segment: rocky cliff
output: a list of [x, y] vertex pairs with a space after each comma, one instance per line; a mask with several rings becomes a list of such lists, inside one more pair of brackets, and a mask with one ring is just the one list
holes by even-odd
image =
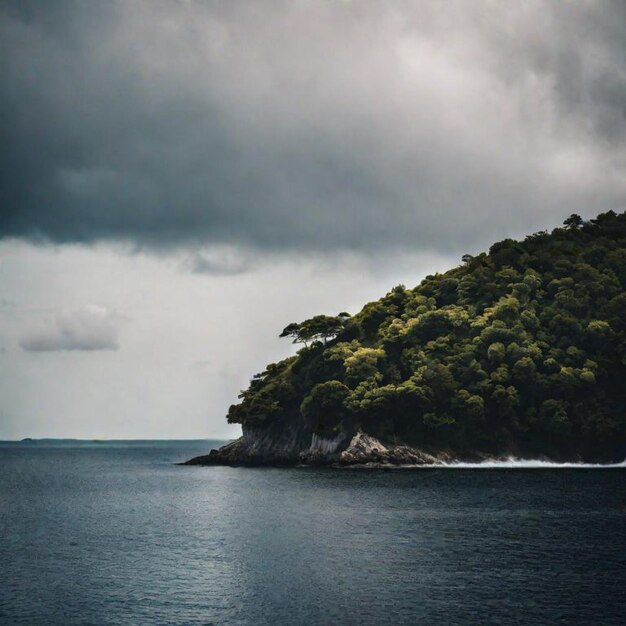
[[[349, 466], [354, 465], [373, 467], [435, 465], [449, 462], [458, 459], [453, 453], [442, 451], [431, 453], [406, 445], [383, 443], [376, 438], [361, 431], [350, 433], [340, 433], [332, 438], [321, 437], [315, 434], [307, 434], [292, 428], [272, 433], [261, 429], [244, 428], [244, 433], [242, 437], [218, 449], [212, 450], [209, 454], [193, 458], [184, 464], [189, 465], [244, 465], [255, 466], [270, 465], [274, 466], [321, 465]], [[474, 455], [471, 460], [482, 459], [481, 455]]]

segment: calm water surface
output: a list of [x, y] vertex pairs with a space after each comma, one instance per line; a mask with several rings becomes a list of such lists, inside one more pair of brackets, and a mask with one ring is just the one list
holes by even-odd
[[381, 471], [314, 469], [249, 469], [182, 467], [172, 464], [208, 450], [211, 442], [42, 443], [0, 443], [0, 622], [10, 624], [417, 624], [625, 624], [626, 607], [626, 470], [445, 470]]

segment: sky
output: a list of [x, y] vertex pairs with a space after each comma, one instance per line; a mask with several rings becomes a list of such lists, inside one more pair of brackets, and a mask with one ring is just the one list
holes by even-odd
[[223, 417], [239, 392], [264, 365], [293, 353], [296, 347], [277, 336], [286, 324], [319, 313], [355, 312], [399, 283], [414, 287], [425, 275], [457, 266], [462, 255], [486, 250], [495, 241], [557, 226], [572, 212], [586, 217], [626, 207], [626, 3], [597, 0], [306, 1], [113, 0], [105, 2], [0, 0], [0, 440], [30, 437], [129, 438], [231, 438], [240, 432]]

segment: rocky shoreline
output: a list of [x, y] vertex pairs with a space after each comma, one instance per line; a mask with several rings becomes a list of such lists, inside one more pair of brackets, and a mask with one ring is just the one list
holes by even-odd
[[378, 468], [410, 466], [432, 466], [448, 464], [452, 462], [494, 460], [493, 456], [478, 454], [467, 457], [461, 457], [450, 451], [427, 451], [407, 445], [384, 443], [372, 436], [361, 431], [350, 434], [342, 433], [333, 438], [323, 438], [313, 434], [308, 445], [303, 445], [302, 437], [296, 432], [283, 432], [276, 438], [270, 433], [246, 429], [242, 437], [218, 449], [211, 450], [209, 454], [195, 457], [187, 461], [182, 465], [275, 466], [316, 466], [323, 465], [339, 467], [363, 467]]

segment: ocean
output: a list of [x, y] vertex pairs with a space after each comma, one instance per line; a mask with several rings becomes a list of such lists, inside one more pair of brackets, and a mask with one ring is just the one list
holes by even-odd
[[236, 624], [240, 625], [423, 624], [625, 624], [626, 609], [626, 468], [600, 469], [590, 468], [510, 467], [396, 470], [308, 468], [281, 469], [178, 466], [174, 464], [210, 450], [218, 441], [144, 441], [110, 442], [39, 441], [0, 444], [0, 624]]

